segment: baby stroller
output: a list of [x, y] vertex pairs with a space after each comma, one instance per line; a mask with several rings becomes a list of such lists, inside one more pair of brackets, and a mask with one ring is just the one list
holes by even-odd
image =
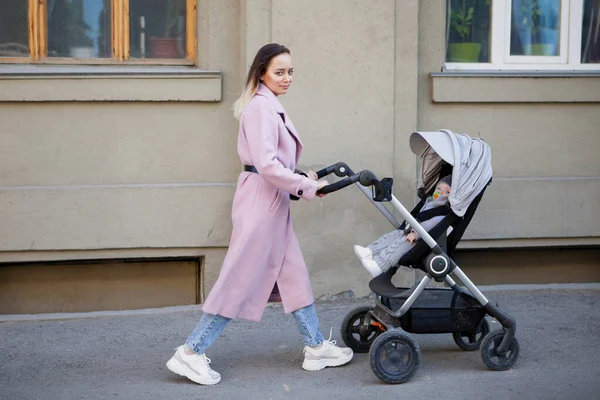
[[[462, 350], [473, 351], [481, 349], [481, 357], [488, 368], [499, 371], [511, 368], [518, 358], [519, 344], [515, 335], [516, 323], [513, 318], [489, 302], [452, 259], [456, 247], [471, 220], [487, 186], [492, 182], [491, 150], [484, 141], [444, 130], [437, 132], [414, 132], [410, 138], [410, 148], [421, 160], [421, 170], [417, 194], [421, 200], [410, 213], [392, 194], [392, 178], [378, 179], [370, 170], [355, 173], [344, 163], [338, 163], [316, 173], [320, 178], [333, 173], [342, 179], [323, 188], [320, 193], [330, 193], [354, 184], [365, 193], [388, 220], [398, 229], [404, 229], [408, 223], [422, 238], [400, 260], [397, 265], [369, 282], [369, 287], [376, 295], [375, 306], [358, 307], [347, 314], [341, 326], [341, 336], [345, 343], [357, 353], [369, 352], [371, 368], [378, 378], [389, 383], [404, 383], [416, 373], [421, 361], [421, 351], [418, 343], [410, 333], [452, 333], [455, 342]], [[448, 205], [419, 213], [426, 198], [432, 194], [438, 179], [452, 173], [452, 188]], [[392, 277], [401, 266], [424, 271], [425, 276], [411, 288], [398, 288], [392, 282]], [[428, 232], [418, 222], [442, 214], [442, 221]], [[504, 328], [491, 332], [485, 315], [495, 318]], [[384, 203], [391, 204], [405, 220], [401, 225]], [[450, 287], [426, 288], [432, 279], [438, 282], [444, 282]], [[465, 286], [459, 286], [449, 275], [454, 274]]]

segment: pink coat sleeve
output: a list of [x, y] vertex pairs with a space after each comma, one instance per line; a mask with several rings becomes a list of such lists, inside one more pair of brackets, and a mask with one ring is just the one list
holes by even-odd
[[311, 200], [315, 195], [317, 188], [317, 182], [296, 173], [283, 165], [277, 156], [278, 152], [279, 124], [277, 113], [272, 108], [268, 99], [261, 96], [255, 96], [244, 111], [241, 121], [248, 145], [251, 159], [259, 173], [262, 177], [276, 187], [290, 193], [307, 200]]

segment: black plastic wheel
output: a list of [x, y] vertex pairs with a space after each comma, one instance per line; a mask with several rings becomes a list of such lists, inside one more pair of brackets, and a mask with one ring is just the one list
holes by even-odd
[[497, 353], [497, 349], [502, 341], [506, 332], [502, 328], [486, 335], [481, 344], [481, 355], [486, 366], [492, 370], [501, 371], [509, 369], [514, 365], [518, 358], [519, 352], [519, 344], [517, 338], [514, 337], [506, 353], [502, 355]]
[[348, 313], [342, 322], [340, 331], [341, 337], [345, 344], [357, 353], [367, 353], [375, 339], [383, 332], [380, 328], [370, 325], [366, 326], [363, 324], [366, 314], [374, 308], [370, 306], [360, 306]]
[[490, 326], [487, 320], [484, 318], [477, 328], [469, 331], [457, 332], [453, 332], [453, 338], [456, 344], [462, 349], [466, 351], [475, 351], [479, 349], [481, 345], [483, 339], [490, 331]]
[[416, 340], [409, 334], [399, 329], [394, 329], [385, 332], [378, 337], [371, 346], [370, 355], [370, 362], [373, 373], [381, 380], [388, 383], [397, 384], [403, 383], [411, 379], [418, 369], [421, 362], [421, 353], [420, 348]]

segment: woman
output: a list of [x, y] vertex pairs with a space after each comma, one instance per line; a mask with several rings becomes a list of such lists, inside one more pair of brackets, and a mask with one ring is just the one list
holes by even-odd
[[170, 370], [197, 383], [208, 385], [220, 382], [220, 374], [211, 369], [205, 351], [218, 337], [232, 318], [259, 321], [272, 291], [277, 285], [285, 313], [293, 313], [305, 343], [303, 369], [313, 371], [345, 364], [353, 358], [352, 349], [335, 347], [335, 341], [325, 340], [320, 331], [307, 269], [296, 237], [293, 231], [290, 213], [290, 194], [309, 201], [328, 183], [323, 180], [318, 181], [315, 172], [309, 172], [309, 178], [295, 171], [303, 146], [293, 125], [276, 96], [286, 94], [292, 81], [293, 69], [290, 51], [280, 44], [269, 44], [259, 49], [248, 74], [245, 90], [234, 105], [234, 115], [239, 119], [238, 154], [245, 168], [239, 177], [233, 203], [232, 214], [233, 230], [229, 249], [219, 276], [203, 307], [204, 315], [184, 345], [179, 346], [167, 365]]

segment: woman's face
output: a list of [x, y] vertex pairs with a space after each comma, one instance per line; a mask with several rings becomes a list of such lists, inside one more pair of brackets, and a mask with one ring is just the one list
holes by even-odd
[[261, 78], [262, 83], [268, 87], [276, 96], [287, 93], [288, 89], [292, 82], [293, 68], [291, 56], [286, 53], [282, 53], [272, 59], [265, 73]]

